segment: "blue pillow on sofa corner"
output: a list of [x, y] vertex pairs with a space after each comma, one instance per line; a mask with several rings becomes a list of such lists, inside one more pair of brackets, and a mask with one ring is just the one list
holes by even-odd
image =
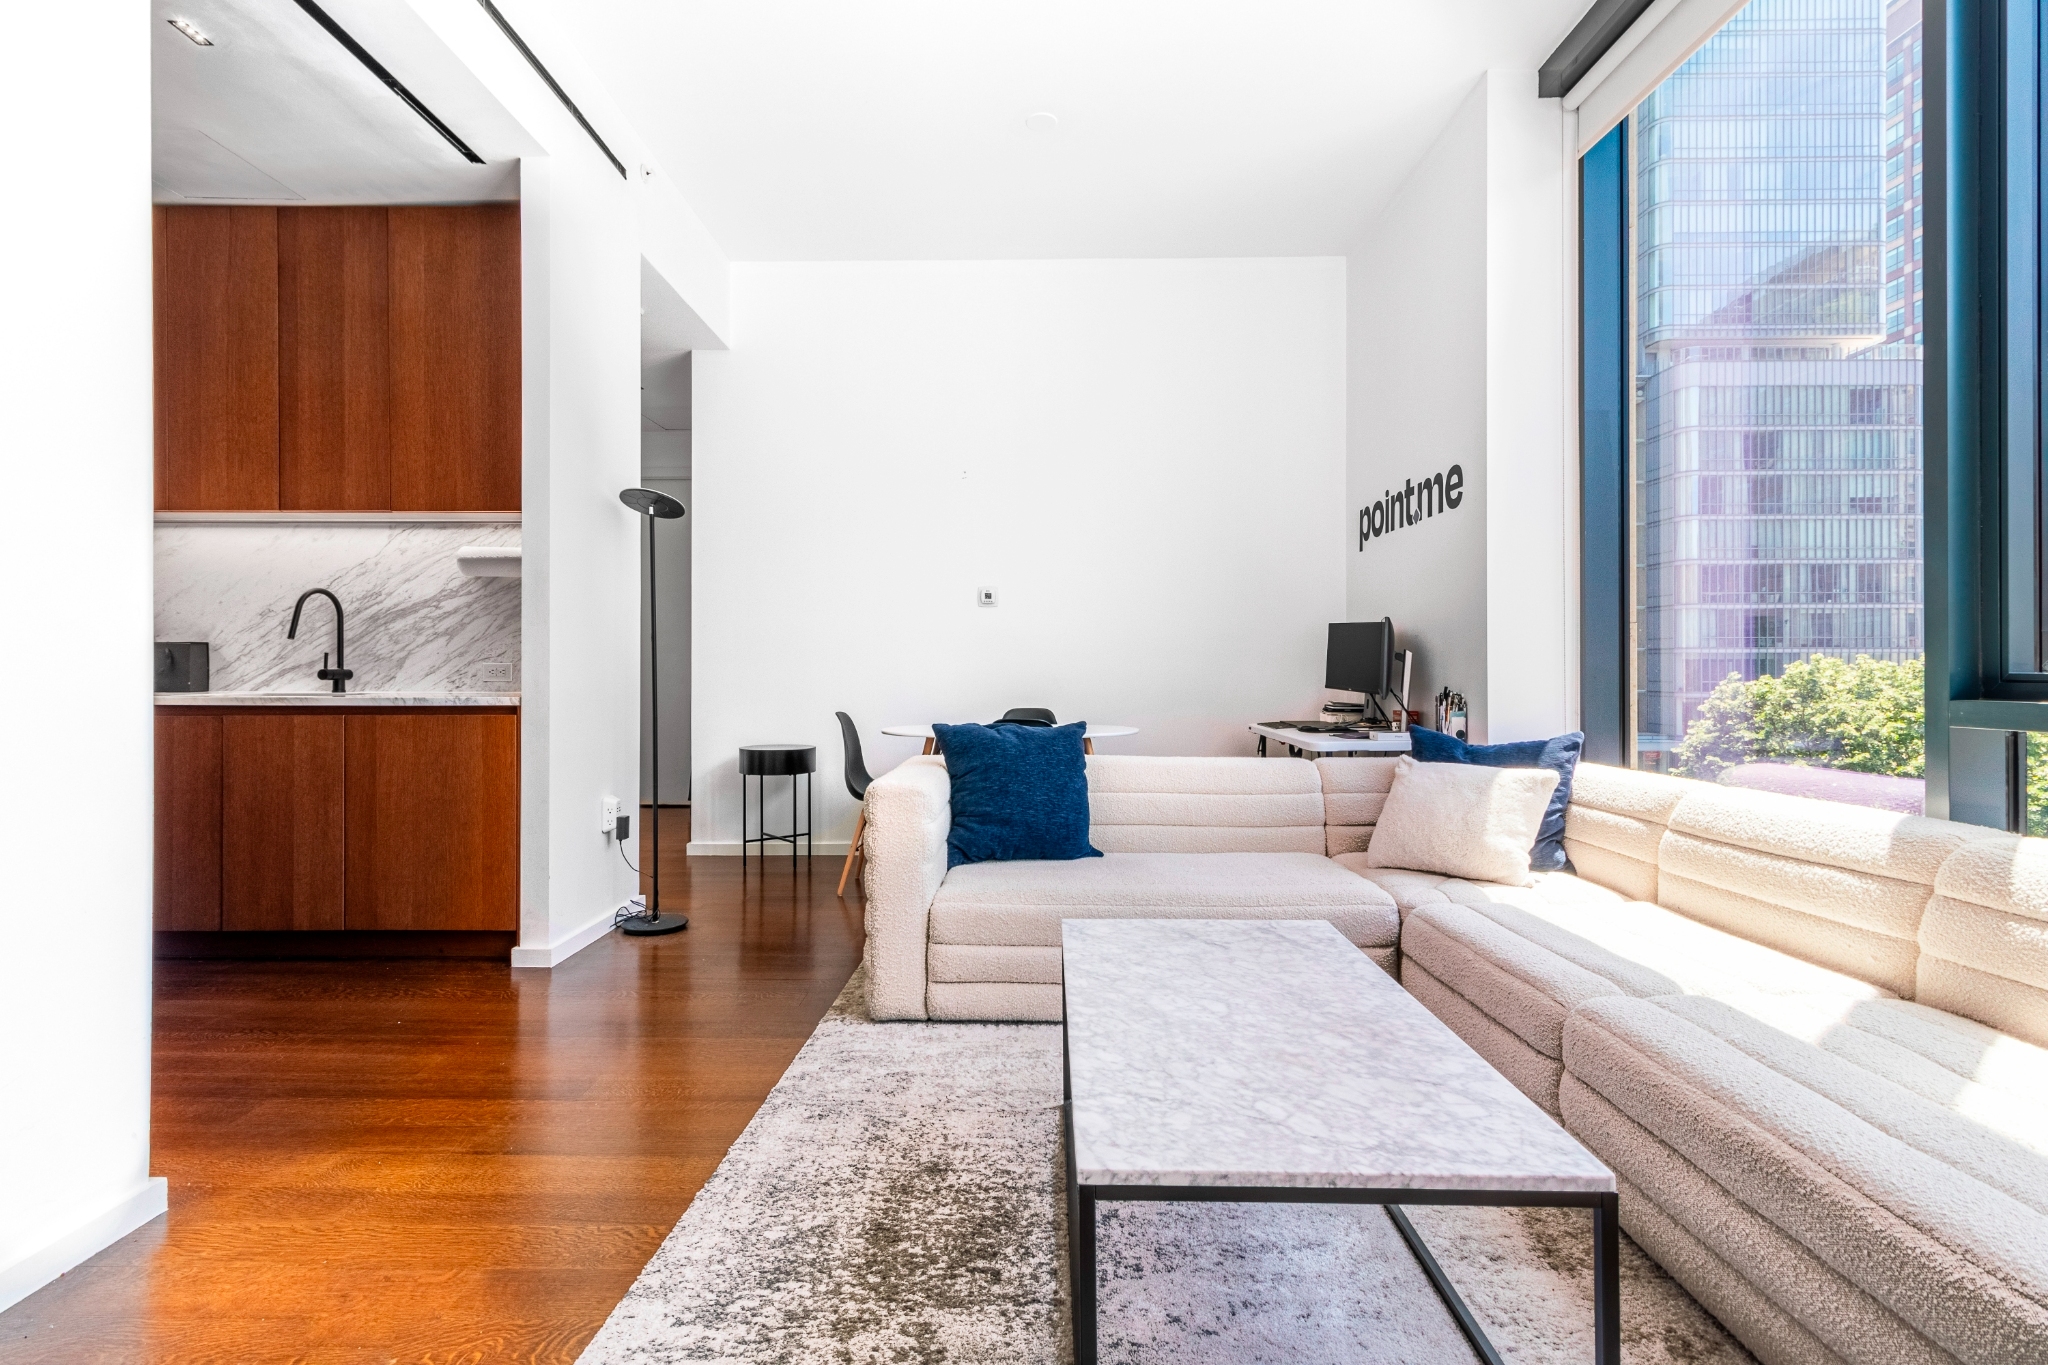
[[1558, 773], [1558, 782], [1542, 820], [1530, 860], [1531, 871], [1550, 871], [1570, 867], [1563, 845], [1566, 809], [1570, 800], [1574, 772], [1584, 744], [1584, 732], [1573, 732], [1549, 739], [1490, 745], [1473, 745], [1452, 736], [1417, 726], [1410, 729], [1413, 757], [1419, 762], [1459, 763], [1500, 767], [1543, 767]]
[[1083, 741], [1085, 723], [1051, 727], [936, 724], [933, 728], [950, 775], [951, 828], [948, 837], [948, 868], [984, 861], [1065, 860], [1103, 856], [1089, 844], [1089, 810]]

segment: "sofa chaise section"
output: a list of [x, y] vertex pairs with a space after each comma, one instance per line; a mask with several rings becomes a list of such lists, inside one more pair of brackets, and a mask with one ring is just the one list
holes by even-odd
[[1575, 1010], [1604, 997], [1701, 996], [1745, 1005], [1807, 994], [1868, 1000], [1889, 994], [1881, 988], [1715, 929], [1652, 903], [1627, 901], [1612, 890], [1564, 876], [1552, 876], [1527, 889], [1448, 881], [1439, 886], [1440, 902], [1418, 905], [1404, 917], [1402, 982], [1545, 1109], [1558, 1114], [1565, 1022]]
[[1600, 999], [1575, 1012], [1566, 1027], [1562, 1112], [1568, 1127], [1622, 1178], [1624, 1225], [1766, 1361], [1993, 1362], [2048, 1359], [2048, 1152], [2043, 1152], [2040, 1091], [1985, 1086], [1956, 1060], [2000, 1044], [1999, 1034], [1942, 1012], [1902, 1001], [1791, 1001], [1787, 1014], [1769, 1021], [1710, 999]]
[[1582, 764], [1566, 832], [1578, 886], [1547, 877], [1524, 889], [1411, 881], [1403, 890], [1402, 982], [1618, 1172], [1623, 1227], [1766, 1362], [2048, 1361], [2048, 1055], [2023, 1034], [2043, 1018], [2031, 980], [2048, 981], [2048, 946], [2029, 927], [2047, 927], [2029, 858], [2040, 844], [1968, 826]]

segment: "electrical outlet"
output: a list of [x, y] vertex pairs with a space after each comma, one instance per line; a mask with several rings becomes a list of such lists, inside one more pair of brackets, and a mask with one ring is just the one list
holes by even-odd
[[624, 813], [620, 797], [606, 795], [602, 801], [602, 813], [601, 830], [608, 837], [614, 834], [619, 817]]
[[983, 587], [978, 590], [978, 602], [981, 607], [995, 607], [997, 603], [997, 591], [991, 587]]
[[486, 682], [511, 683], [513, 675], [513, 666], [508, 662], [487, 662], [479, 665], [479, 674], [482, 680]]

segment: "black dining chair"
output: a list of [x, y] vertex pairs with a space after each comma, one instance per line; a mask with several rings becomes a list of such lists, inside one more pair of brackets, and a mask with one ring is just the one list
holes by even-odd
[[843, 897], [846, 884], [856, 861], [861, 856], [861, 844], [865, 823], [865, 796], [872, 779], [865, 766], [857, 728], [846, 712], [835, 712], [842, 731], [845, 759], [845, 778], [849, 794], [862, 804], [838, 885], [837, 895]]
[[1017, 725], [1040, 728], [1048, 728], [1056, 726], [1058, 722], [1055, 715], [1051, 710], [1042, 708], [1012, 708], [991, 725]]

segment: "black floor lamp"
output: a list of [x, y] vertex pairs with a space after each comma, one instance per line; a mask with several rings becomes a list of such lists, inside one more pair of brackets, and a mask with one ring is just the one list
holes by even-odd
[[661, 935], [687, 929], [689, 921], [686, 915], [663, 913], [660, 908], [660, 753], [658, 740], [661, 697], [658, 682], [658, 617], [656, 606], [655, 520], [683, 518], [686, 508], [672, 496], [645, 488], [628, 488], [619, 494], [623, 504], [647, 518], [647, 532], [650, 689], [652, 693], [650, 737], [653, 807], [652, 826], [653, 836], [652, 861], [652, 888], [643, 915], [626, 917], [619, 926], [629, 935]]

